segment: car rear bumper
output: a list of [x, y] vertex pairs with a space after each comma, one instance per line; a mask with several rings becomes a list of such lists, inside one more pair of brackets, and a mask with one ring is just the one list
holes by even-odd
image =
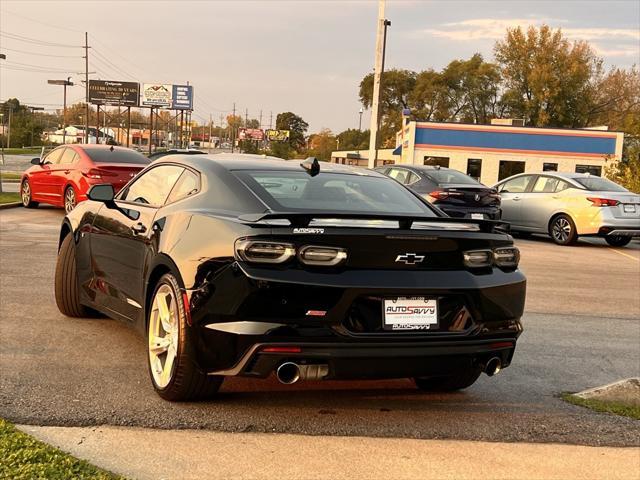
[[484, 215], [484, 219], [501, 220], [501, 208], [497, 207], [454, 207], [444, 204], [436, 203], [435, 205], [448, 215], [455, 218], [472, 218], [471, 215], [475, 213]]
[[347, 379], [392, 378], [439, 376], [456, 373], [477, 366], [482, 368], [492, 358], [500, 358], [501, 368], [506, 368], [510, 364], [514, 354], [516, 342], [514, 336], [490, 341], [470, 342], [441, 342], [429, 344], [414, 343], [397, 345], [382, 342], [354, 345], [335, 343], [313, 343], [305, 342], [269, 344], [261, 343], [252, 346], [232, 368], [209, 372], [210, 375], [232, 376], [267, 377], [285, 362], [293, 362], [300, 365], [327, 365], [327, 370], [322, 379]]
[[[188, 291], [196, 358], [201, 371], [218, 375], [266, 376], [284, 361], [319, 362], [329, 365], [328, 378], [389, 378], [436, 375], [485, 361], [498, 349], [505, 366], [510, 363], [516, 341], [522, 330], [520, 319], [523, 314], [526, 282], [520, 271], [505, 272], [495, 269], [492, 273], [476, 274], [466, 271], [348, 271], [330, 274], [310, 271], [266, 269], [233, 264], [207, 283]], [[382, 303], [384, 298], [400, 296], [437, 298], [439, 303], [439, 324], [434, 330], [408, 331], [391, 331], [382, 329]], [[267, 347], [282, 347], [295, 346], [297, 351], [263, 351]], [[508, 346], [495, 347], [501, 342], [510, 342]]]
[[640, 226], [634, 226], [622, 225], [616, 226], [608, 225], [599, 228], [598, 235], [603, 236], [615, 236], [640, 237]]

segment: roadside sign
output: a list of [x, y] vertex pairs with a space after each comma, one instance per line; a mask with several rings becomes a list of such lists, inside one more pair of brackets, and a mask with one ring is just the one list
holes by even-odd
[[104, 80], [89, 80], [89, 101], [91, 104], [102, 105], [139, 106], [139, 96], [140, 84], [135, 82], [106, 81]]
[[178, 110], [193, 110], [193, 86], [187, 85], [172, 85], [172, 104], [171, 108]]
[[152, 84], [147, 83], [143, 84], [142, 99], [141, 105], [146, 106], [171, 108], [172, 103], [172, 99], [173, 85], [169, 84], [158, 84], [154, 83]]
[[238, 140], [255, 140], [260, 141], [264, 140], [264, 131], [261, 129], [239, 128], [238, 135]]
[[289, 140], [290, 132], [289, 130], [280, 130], [268, 129], [270, 130], [266, 130], [266, 134], [267, 140], [272, 141], [287, 141]]

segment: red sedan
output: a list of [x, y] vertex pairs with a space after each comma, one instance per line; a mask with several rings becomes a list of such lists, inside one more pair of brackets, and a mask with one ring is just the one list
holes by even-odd
[[111, 183], [117, 192], [151, 161], [143, 155], [131, 149], [113, 146], [86, 144], [88, 145], [66, 145], [55, 148], [43, 158], [35, 158], [30, 162], [34, 165], [24, 172], [21, 183], [21, 196], [23, 205], [28, 208], [36, 208], [40, 202], [64, 208], [68, 214], [78, 203], [87, 199], [86, 193], [93, 184]]

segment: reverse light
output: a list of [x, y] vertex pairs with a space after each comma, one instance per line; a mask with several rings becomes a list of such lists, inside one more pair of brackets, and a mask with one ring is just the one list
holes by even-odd
[[603, 207], [616, 206], [620, 204], [618, 200], [602, 198], [594, 197], [587, 197], [587, 200], [591, 201], [594, 207]]
[[469, 251], [463, 252], [463, 257], [465, 266], [472, 268], [479, 268], [488, 267], [492, 265], [493, 256], [493, 252], [490, 250], [478, 250], [474, 251]]
[[283, 263], [295, 256], [295, 249], [293, 245], [288, 243], [256, 240], [237, 240], [235, 244], [235, 249], [236, 257], [242, 260], [255, 263], [263, 263], [276, 264]]
[[335, 266], [344, 262], [347, 257], [347, 253], [345, 249], [337, 247], [311, 246], [303, 246], [298, 252], [298, 258], [301, 263], [308, 265]]
[[103, 170], [98, 169], [94, 168], [92, 168], [87, 171], [83, 171], [82, 173], [85, 177], [93, 179], [101, 179], [106, 176], [117, 176], [117, 174]]
[[271, 347], [263, 347], [260, 352], [269, 353], [301, 353], [302, 350], [301, 347], [286, 346], [282, 346], [278, 347], [273, 346]]
[[504, 247], [498, 248], [493, 250], [493, 257], [495, 265], [499, 267], [508, 268], [517, 267], [520, 257], [519, 249], [515, 247]]

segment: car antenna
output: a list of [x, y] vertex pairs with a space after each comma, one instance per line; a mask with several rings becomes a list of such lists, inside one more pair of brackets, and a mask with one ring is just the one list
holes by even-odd
[[304, 168], [311, 177], [315, 176], [320, 173], [320, 165], [316, 157], [308, 157], [307, 159], [300, 163], [300, 166]]
[[112, 144], [110, 147], [110, 151], [113, 152], [114, 151], [114, 147]]

